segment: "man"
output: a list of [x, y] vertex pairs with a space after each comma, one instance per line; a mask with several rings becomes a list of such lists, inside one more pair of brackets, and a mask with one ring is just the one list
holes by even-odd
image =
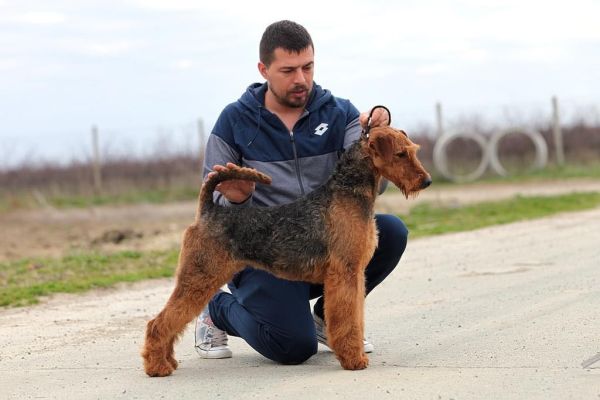
[[[267, 83], [251, 85], [238, 101], [227, 106], [220, 115], [208, 140], [205, 158], [205, 175], [224, 168], [229, 163], [255, 168], [271, 176], [274, 182], [270, 185], [259, 185], [246, 181], [228, 181], [218, 184], [214, 202], [228, 207], [269, 206], [289, 203], [324, 184], [332, 172], [340, 153], [360, 137], [361, 127], [367, 121], [368, 113], [361, 114], [348, 100], [337, 98], [313, 82], [314, 49], [311, 37], [304, 27], [290, 21], [279, 21], [266, 28], [260, 43], [260, 61], [257, 68]], [[227, 358], [233, 355], [227, 345], [227, 334], [241, 337], [263, 356], [283, 364], [299, 364], [317, 352], [317, 341], [326, 344], [326, 333], [323, 318], [323, 286], [303, 282], [293, 282], [277, 278], [266, 272], [249, 267], [236, 275], [228, 285], [231, 293], [218, 292], [196, 321], [196, 349], [202, 358]], [[367, 294], [393, 270], [405, 249], [408, 231], [397, 217], [389, 215], [376, 215], [379, 238], [378, 247], [365, 272]], [[390, 117], [381, 109], [375, 109], [372, 120], [372, 127], [388, 123]], [[318, 298], [312, 315], [308, 300]], [[373, 345], [365, 340], [365, 352], [373, 351]]]

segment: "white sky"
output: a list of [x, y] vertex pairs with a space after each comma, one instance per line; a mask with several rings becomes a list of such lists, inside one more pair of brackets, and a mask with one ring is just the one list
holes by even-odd
[[581, 108], [600, 110], [600, 4], [599, 0], [543, 1], [532, 0], [446, 1], [439, 0], [397, 1], [320, 1], [316, 2], [163, 0], [0, 0], [0, 166], [16, 162], [28, 152], [40, 158], [72, 156], [87, 151], [91, 124], [99, 124], [101, 136], [116, 151], [138, 149], [155, 140], [157, 133], [193, 136], [194, 122], [201, 117], [209, 129], [225, 104], [235, 101], [250, 83], [262, 80], [256, 69], [259, 38], [267, 25], [277, 20], [291, 19], [304, 25], [314, 38], [316, 59], [315, 81], [339, 97], [350, 98], [361, 111], [381, 102], [392, 110], [395, 125], [409, 129], [422, 123], [434, 124], [434, 102], [441, 101], [449, 121], [461, 115], [525, 115], [550, 113], [550, 97], [557, 94], [566, 111]]

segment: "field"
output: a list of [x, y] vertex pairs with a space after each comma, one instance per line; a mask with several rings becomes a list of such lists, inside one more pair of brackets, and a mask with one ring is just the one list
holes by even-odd
[[[52, 207], [18, 210], [0, 213], [0, 261], [14, 260], [29, 257], [58, 257], [77, 251], [114, 251], [131, 250], [138, 251], [170, 249], [178, 245], [182, 232], [193, 219], [196, 206], [195, 200], [154, 204], [150, 203], [111, 205], [91, 207], [57, 208]], [[377, 200], [376, 211], [404, 215], [410, 212], [411, 207], [426, 203], [438, 207], [443, 206], [456, 208], [462, 205], [507, 199], [516, 196], [550, 196], [574, 192], [600, 192], [600, 179], [592, 178], [563, 180], [545, 180], [503, 183], [499, 182], [461, 185], [435, 184], [414, 199], [406, 200], [395, 188], [391, 188]]]

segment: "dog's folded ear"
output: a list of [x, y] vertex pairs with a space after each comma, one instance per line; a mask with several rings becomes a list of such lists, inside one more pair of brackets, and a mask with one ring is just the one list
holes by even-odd
[[391, 160], [393, 156], [393, 137], [385, 135], [383, 136], [377, 136], [373, 138], [373, 139], [369, 141], [369, 148], [375, 152], [378, 156], [387, 161]]

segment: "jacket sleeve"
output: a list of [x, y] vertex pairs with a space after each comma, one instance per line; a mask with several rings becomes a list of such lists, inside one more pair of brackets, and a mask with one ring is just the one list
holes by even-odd
[[[233, 111], [229, 106], [222, 112], [213, 129], [208, 139], [205, 150], [203, 169], [203, 181], [209, 172], [211, 172], [214, 165], [225, 165], [229, 162], [239, 165], [242, 165], [242, 157], [234, 141], [233, 134], [233, 128], [230, 116]], [[252, 195], [242, 203], [233, 203], [228, 200], [219, 192], [215, 191], [213, 194], [213, 203], [225, 206], [245, 207], [252, 205]]]
[[348, 107], [346, 113], [346, 124], [343, 149], [348, 149], [353, 143], [360, 139], [362, 128], [360, 124], [359, 119], [360, 114], [358, 110], [353, 104], [348, 101], [347, 104]]

